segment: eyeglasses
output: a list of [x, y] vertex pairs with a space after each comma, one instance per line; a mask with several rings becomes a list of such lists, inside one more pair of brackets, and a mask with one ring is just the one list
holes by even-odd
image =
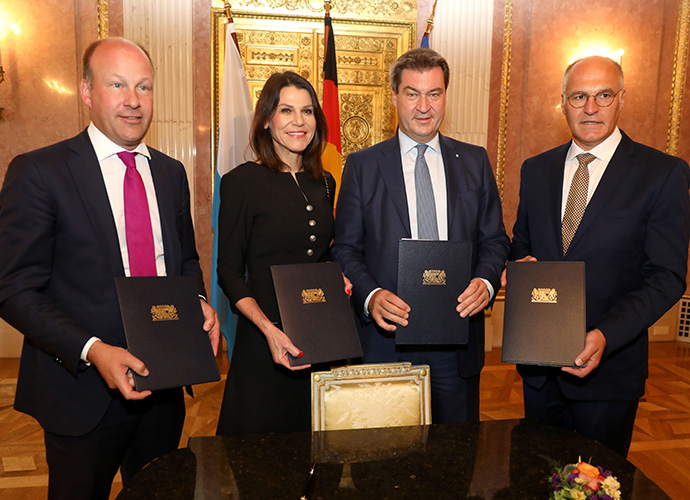
[[614, 93], [607, 90], [602, 91], [594, 95], [579, 92], [569, 96], [565, 96], [569, 103], [574, 108], [583, 108], [588, 102], [590, 97], [594, 97], [595, 104], [600, 107], [607, 107], [611, 105], [616, 97], [623, 89], [621, 88], [620, 90]]

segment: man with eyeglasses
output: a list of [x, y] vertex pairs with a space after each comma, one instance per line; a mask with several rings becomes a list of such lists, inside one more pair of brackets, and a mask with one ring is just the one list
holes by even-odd
[[638, 403], [644, 392], [648, 369], [648, 328], [682, 297], [685, 292], [690, 224], [690, 171], [685, 161], [633, 141], [616, 126], [625, 98], [623, 71], [619, 64], [605, 57], [593, 56], [575, 61], [565, 70], [561, 107], [573, 136], [572, 141], [525, 161], [521, 171], [520, 199], [511, 248], [510, 260], [535, 261], [584, 261], [586, 268], [586, 311], [587, 331], [584, 349], [574, 360], [575, 367], [558, 368], [520, 365], [518, 370], [522, 377], [526, 417], [539, 419], [547, 424], [570, 428], [596, 439], [625, 456], [629, 450]]

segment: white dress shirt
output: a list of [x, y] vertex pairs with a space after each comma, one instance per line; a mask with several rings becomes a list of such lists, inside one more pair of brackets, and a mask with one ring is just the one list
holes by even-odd
[[[116, 154], [125, 150], [106, 137], [92, 122], [86, 129], [100, 165], [117, 232], [125, 275], [130, 277], [130, 270], [126, 238], [124, 208], [124, 198], [123, 189], [126, 166]], [[150, 154], [145, 144], [141, 142], [132, 152], [137, 153], [135, 157], [137, 168], [142, 178], [146, 190], [153, 233], [157, 275], [166, 277], [166, 271], [160, 217], [154, 185], [149, 164]], [[86, 362], [88, 352], [93, 343], [101, 339], [97, 337], [91, 337], [84, 346], [81, 353], [81, 359]]]
[[[439, 240], [448, 240], [446, 180], [443, 160], [440, 148], [439, 134], [436, 134], [434, 138], [427, 143], [427, 148], [424, 156], [428, 165], [431, 178], [436, 210]], [[406, 193], [411, 233], [411, 239], [418, 239], [417, 211], [416, 202], [415, 167], [418, 151], [416, 147], [418, 143], [399, 131], [399, 138], [401, 153], [403, 173]]]
[[590, 153], [597, 158], [588, 164], [589, 176], [589, 185], [587, 199], [588, 204], [593, 195], [606, 169], [622, 138], [620, 130], [616, 127], [613, 133], [604, 141], [589, 151], [585, 151], [581, 148], [573, 141], [569, 150], [566, 156], [564, 172], [561, 213], [561, 220], [563, 219], [571, 183], [579, 164], [576, 156], [582, 153]]

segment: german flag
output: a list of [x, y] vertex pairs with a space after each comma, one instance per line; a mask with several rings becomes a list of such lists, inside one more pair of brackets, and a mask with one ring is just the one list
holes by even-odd
[[332, 174], [336, 181], [336, 201], [340, 186], [342, 173], [342, 155], [340, 121], [338, 88], [335, 44], [330, 15], [327, 11], [325, 17], [325, 28], [324, 35], [325, 47], [323, 73], [323, 97], [322, 106], [328, 126], [327, 144], [322, 157], [324, 168]]

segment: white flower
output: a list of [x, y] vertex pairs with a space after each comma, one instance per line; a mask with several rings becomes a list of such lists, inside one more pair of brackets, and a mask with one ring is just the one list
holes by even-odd
[[619, 500], [621, 496], [620, 489], [620, 484], [618, 480], [613, 476], [609, 476], [602, 482], [602, 486], [606, 494], [612, 497], [616, 500]]

